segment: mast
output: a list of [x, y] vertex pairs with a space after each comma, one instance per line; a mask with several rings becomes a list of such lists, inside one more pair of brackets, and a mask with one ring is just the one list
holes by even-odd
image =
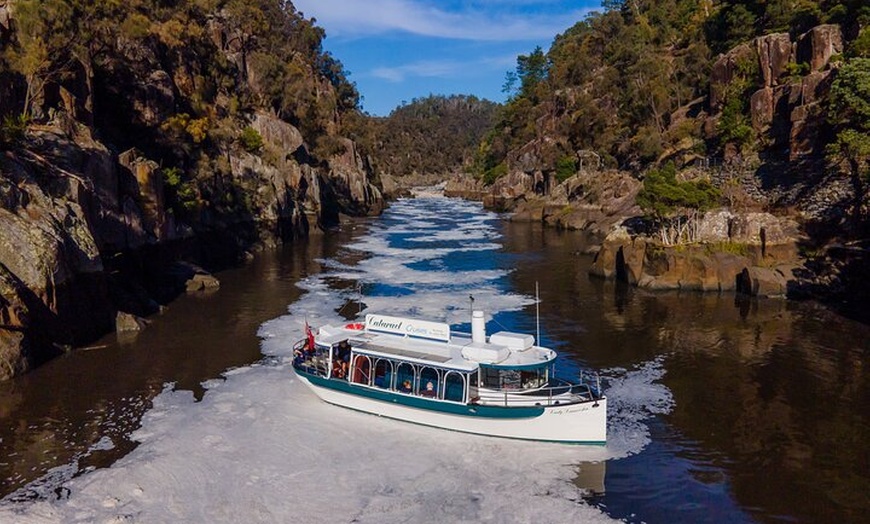
[[540, 304], [539, 297], [539, 284], [537, 280], [535, 288], [536, 292], [535, 298], [536, 296], [536, 340], [538, 345], [541, 346], [540, 333], [540, 328], [539, 305]]

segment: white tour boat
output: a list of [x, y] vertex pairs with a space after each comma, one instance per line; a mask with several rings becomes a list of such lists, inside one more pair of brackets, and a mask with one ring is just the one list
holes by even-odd
[[487, 337], [483, 311], [473, 311], [472, 334], [452, 333], [448, 324], [428, 321], [371, 314], [366, 315], [365, 322], [320, 327], [316, 335], [307, 328], [307, 337], [296, 344], [293, 366], [296, 373], [321, 399], [329, 403], [390, 418], [457, 431], [500, 437], [579, 444], [604, 444], [606, 440], [606, 399], [595, 376], [571, 382], [554, 378], [555, 351], [536, 345], [532, 335], [501, 331]]

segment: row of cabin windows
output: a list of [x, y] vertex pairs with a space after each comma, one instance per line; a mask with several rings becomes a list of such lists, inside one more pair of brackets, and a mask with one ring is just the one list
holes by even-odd
[[[419, 394], [436, 398], [461, 402], [465, 401], [466, 388], [476, 388], [478, 384], [478, 374], [447, 370], [363, 355], [355, 355], [351, 376], [351, 382], [412, 394]], [[481, 372], [482, 386], [491, 389], [531, 389], [544, 387], [548, 381], [549, 369], [545, 367], [529, 370], [506, 370], [482, 367]], [[427, 388], [431, 382], [432, 389]]]
[[[352, 382], [409, 394], [419, 395], [458, 402], [466, 402], [466, 387], [475, 387], [477, 379], [475, 375], [425, 366], [362, 355], [355, 355], [350, 375]], [[431, 389], [427, 388], [431, 382]]]

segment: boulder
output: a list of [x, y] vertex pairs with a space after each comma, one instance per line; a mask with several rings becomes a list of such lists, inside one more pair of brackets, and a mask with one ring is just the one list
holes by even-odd
[[220, 283], [218, 279], [212, 275], [205, 273], [198, 273], [185, 282], [185, 288], [186, 292], [190, 293], [208, 290], [215, 290], [220, 287]]
[[753, 128], [757, 131], [761, 132], [769, 126], [773, 120], [774, 114], [774, 90], [770, 87], [766, 87], [757, 91], [751, 96], [750, 103], [751, 119]]
[[828, 70], [819, 72], [815, 71], [805, 76], [801, 79], [800, 90], [800, 104], [804, 106], [817, 103], [827, 99], [828, 94], [832, 85], [834, 77], [833, 71]]
[[[143, 231], [157, 241], [168, 239], [170, 235], [167, 218], [163, 176], [157, 163], [142, 156], [139, 151], [132, 149], [119, 154], [118, 164], [131, 175], [138, 185], [143, 227]], [[131, 217], [130, 221], [136, 220]]]
[[299, 130], [294, 126], [267, 113], [262, 112], [258, 112], [254, 115], [252, 126], [261, 136], [265, 144], [268, 144], [284, 155], [293, 154], [304, 145], [304, 140]]
[[138, 122], [146, 126], [153, 127], [161, 124], [175, 112], [175, 88], [172, 77], [165, 71], [158, 69], [149, 73], [137, 80], [134, 87], [135, 91], [130, 97], [132, 107], [136, 114]]
[[4, 327], [0, 327], [0, 381], [8, 379], [26, 371], [29, 367], [27, 357], [30, 351], [28, 340], [24, 332], [20, 330], [8, 329]]
[[116, 316], [115, 327], [116, 332], [134, 332], [143, 330], [148, 323], [147, 320], [130, 313], [119, 311]]
[[765, 297], [786, 297], [789, 280], [782, 270], [759, 267], [747, 267], [737, 276], [736, 283], [736, 292], [752, 296]]
[[811, 71], [819, 71], [826, 67], [833, 55], [842, 53], [844, 49], [842, 30], [839, 25], [833, 24], [818, 25], [797, 38], [796, 62], [809, 64]]

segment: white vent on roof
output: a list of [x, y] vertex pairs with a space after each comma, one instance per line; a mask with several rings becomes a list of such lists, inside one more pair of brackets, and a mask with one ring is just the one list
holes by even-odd
[[489, 341], [491, 345], [504, 346], [510, 349], [520, 351], [531, 348], [534, 343], [534, 335], [508, 332], [502, 331], [491, 335]]

